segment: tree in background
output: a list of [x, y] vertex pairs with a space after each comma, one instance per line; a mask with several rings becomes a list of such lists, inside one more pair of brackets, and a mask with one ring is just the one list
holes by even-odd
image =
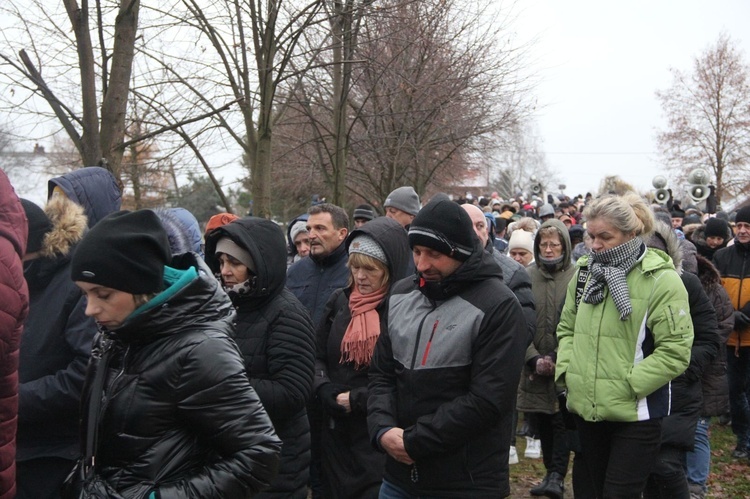
[[659, 132], [657, 137], [660, 148], [668, 167], [677, 173], [678, 180], [684, 181], [691, 170], [700, 167], [708, 169], [715, 179], [716, 197], [719, 202], [727, 195], [736, 196], [747, 189], [750, 176], [750, 68], [736, 44], [727, 34], [721, 34], [716, 43], [695, 58], [692, 72], [688, 73], [672, 68], [673, 84], [667, 89], [656, 93], [667, 121], [667, 129]]
[[[40, 95], [48, 104], [54, 117], [76, 147], [83, 165], [97, 165], [104, 159], [104, 163], [119, 180], [123, 151], [122, 144], [126, 126], [125, 122], [140, 7], [140, 0], [120, 0], [105, 6], [97, 0], [94, 9], [90, 9], [88, 1], [66, 0], [62, 1], [70, 26], [65, 26], [58, 16], [48, 15], [54, 8], [38, 0], [21, 2], [5, 1], [0, 13], [18, 18], [18, 26], [4, 33], [4, 43], [18, 48], [17, 58], [0, 51], [0, 57], [7, 84], [17, 93], [20, 106], [35, 106], [29, 95]], [[96, 14], [92, 29], [91, 10]], [[70, 74], [77, 68], [77, 75]]]
[[[345, 161], [347, 195], [342, 204], [363, 200], [377, 207], [394, 188], [410, 184], [422, 195], [457, 183], [491, 148], [497, 136], [512, 128], [529, 110], [527, 103], [529, 85], [524, 73], [524, 51], [515, 45], [509, 25], [513, 15], [504, 11], [495, 11], [496, 3], [455, 0], [403, 1], [380, 2], [359, 21], [356, 43], [351, 46], [353, 63], [344, 69], [351, 82], [346, 99], [346, 115], [343, 119], [336, 104], [340, 96], [332, 92], [340, 65], [326, 50], [319, 53], [317, 62], [297, 87], [291, 91], [294, 109], [287, 111], [283, 127], [291, 126], [298, 133], [285, 133], [296, 142], [285, 144], [285, 152], [304, 149], [309, 162], [302, 167], [317, 166], [331, 193]], [[324, 41], [311, 40], [319, 45], [325, 45]], [[301, 124], [304, 118], [310, 126]]]

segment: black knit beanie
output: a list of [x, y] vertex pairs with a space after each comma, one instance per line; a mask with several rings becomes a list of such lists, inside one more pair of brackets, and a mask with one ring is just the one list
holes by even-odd
[[437, 199], [431, 201], [420, 210], [410, 225], [408, 235], [410, 247], [418, 245], [430, 248], [460, 261], [466, 261], [471, 255], [475, 249], [474, 241], [476, 237], [471, 219], [466, 211], [461, 206], [454, 202], [446, 199]]
[[79, 244], [73, 256], [71, 266], [71, 276], [74, 281], [83, 281], [134, 294], [144, 294], [160, 292], [164, 289], [163, 280], [164, 266], [170, 263], [171, 257], [168, 236], [157, 215], [149, 210], [116, 212], [106, 217], [90, 229]]
[[750, 206], [745, 206], [737, 211], [735, 218], [735, 223], [738, 223], [742, 222], [746, 223], [750, 223]]
[[28, 237], [26, 253], [28, 254], [37, 252], [42, 249], [45, 235], [52, 230], [53, 226], [51, 222], [43, 210], [36, 204], [26, 199], [20, 199], [28, 221]]
[[729, 238], [729, 227], [728, 223], [724, 220], [717, 218], [709, 218], [706, 222], [704, 232], [705, 237], [721, 237], [725, 239]]

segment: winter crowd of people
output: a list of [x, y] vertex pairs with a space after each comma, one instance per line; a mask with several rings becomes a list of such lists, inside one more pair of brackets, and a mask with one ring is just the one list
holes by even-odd
[[713, 416], [729, 421], [737, 440], [734, 458], [747, 461], [750, 450], [750, 276], [750, 206], [729, 213], [690, 206], [651, 204], [636, 194], [502, 200], [498, 195], [457, 200], [440, 192], [424, 203], [410, 185], [397, 188], [382, 202], [383, 217], [371, 205], [358, 205], [350, 215], [339, 206], [319, 201], [283, 227], [267, 219], [221, 213], [202, 224], [185, 208], [122, 211], [119, 186], [108, 170], [89, 166], [50, 180], [45, 207], [17, 197], [6, 175], [0, 176], [0, 499], [69, 497], [176, 498], [497, 498], [510, 496], [509, 467], [519, 461], [516, 437], [526, 436], [525, 458], [541, 458], [545, 472], [530, 495], [563, 499], [572, 460], [572, 495], [578, 498], [703, 498], [707, 491], [711, 455], [708, 431]]

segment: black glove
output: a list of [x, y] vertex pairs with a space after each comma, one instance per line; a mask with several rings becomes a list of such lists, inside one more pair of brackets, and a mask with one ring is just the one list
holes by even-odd
[[750, 325], [750, 318], [744, 313], [740, 311], [735, 311], [734, 313], [735, 325], [735, 329], [743, 329]]
[[325, 413], [333, 417], [340, 417], [346, 415], [346, 409], [341, 405], [336, 402], [337, 395], [348, 390], [347, 386], [331, 383], [330, 382], [322, 384], [317, 390], [317, 396]]

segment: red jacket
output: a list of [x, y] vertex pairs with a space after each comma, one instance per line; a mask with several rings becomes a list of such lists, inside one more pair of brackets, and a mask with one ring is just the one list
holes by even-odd
[[28, 292], [23, 273], [22, 258], [26, 250], [28, 226], [24, 210], [5, 172], [0, 169], [0, 499], [10, 499], [16, 496], [15, 473], [16, 434], [18, 401], [18, 364], [20, 339], [24, 321], [28, 312]]

